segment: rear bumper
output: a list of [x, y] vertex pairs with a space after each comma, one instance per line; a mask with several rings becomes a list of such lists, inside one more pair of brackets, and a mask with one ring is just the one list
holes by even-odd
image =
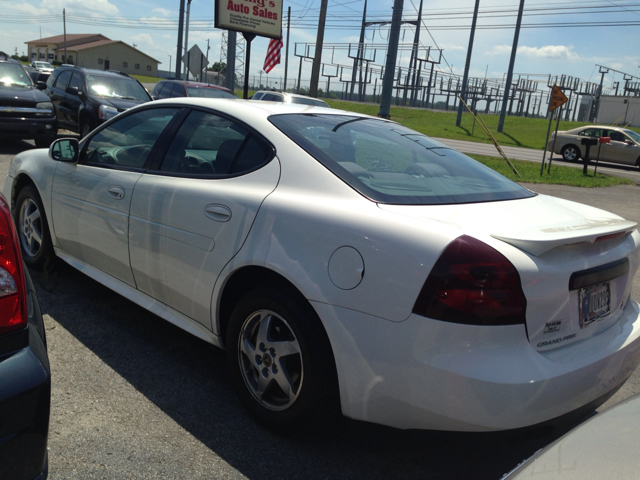
[[32, 283], [25, 268], [28, 284], [29, 324], [25, 329], [0, 337], [0, 458], [1, 472], [0, 477], [21, 480], [43, 479], [47, 477], [48, 468], [47, 457], [47, 444], [50, 409], [51, 384], [50, 369], [46, 348], [43, 320]]
[[640, 310], [637, 303], [629, 302], [619, 320], [612, 326], [588, 339], [549, 352], [539, 353], [528, 341], [524, 326], [478, 327], [446, 323], [413, 315], [403, 322], [391, 322], [357, 312], [324, 304], [313, 303], [328, 332], [337, 364], [343, 413], [349, 417], [405, 429], [428, 429], [462, 431], [509, 430], [543, 423], [579, 409], [601, 399], [624, 383], [640, 363]]

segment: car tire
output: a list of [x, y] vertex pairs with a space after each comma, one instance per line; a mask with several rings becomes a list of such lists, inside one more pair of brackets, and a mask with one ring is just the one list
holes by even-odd
[[564, 160], [569, 162], [576, 161], [580, 158], [581, 154], [579, 148], [574, 145], [565, 145], [561, 150], [561, 155]]
[[23, 259], [26, 265], [36, 268], [42, 268], [49, 258], [53, 257], [53, 251], [52, 242], [44, 209], [39, 195], [34, 186], [28, 185], [23, 188], [19, 193], [16, 200], [14, 215], [14, 219], [18, 232]]
[[639, 156], [637, 160], [636, 161], [636, 165], [635, 163], [636, 167], [638, 167], [640, 170], [640, 157]]
[[90, 118], [84, 120], [80, 128], [81, 138], [85, 138], [92, 130], [96, 128], [96, 123]]
[[336, 370], [332, 351], [326, 332], [311, 305], [296, 292], [290, 292], [286, 289], [273, 287], [260, 287], [247, 294], [238, 302], [231, 315], [226, 337], [227, 356], [234, 388], [243, 406], [263, 425], [278, 432], [288, 432], [312, 429], [324, 424], [339, 412], [339, 401]]

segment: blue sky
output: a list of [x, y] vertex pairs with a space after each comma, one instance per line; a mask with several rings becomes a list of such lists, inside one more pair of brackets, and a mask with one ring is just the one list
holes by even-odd
[[[520, 35], [518, 52], [514, 72], [522, 74], [536, 74], [535, 79], [543, 80], [545, 75], [569, 75], [593, 82], [600, 82], [597, 64], [640, 77], [640, 2], [636, 0], [557, 0], [526, 0], [524, 24], [554, 24], [543, 28], [523, 28]], [[0, 18], [0, 50], [10, 53], [26, 51], [25, 41], [62, 34], [61, 9], [66, 8], [68, 33], [100, 33], [114, 40], [121, 40], [138, 48], [161, 62], [160, 69], [168, 69], [171, 55], [171, 70], [175, 68], [179, 0], [138, 1], [104, 0], [1, 0], [3, 14]], [[463, 74], [474, 0], [423, 1], [423, 24], [421, 36], [422, 45], [443, 48], [444, 59], [438, 67], [442, 70]], [[508, 67], [514, 28], [477, 29], [471, 63], [471, 76], [502, 78]], [[325, 34], [325, 43], [339, 44], [358, 41], [364, 0], [328, 0], [328, 27]], [[315, 43], [320, 0], [284, 0], [284, 14], [291, 5], [292, 11], [289, 76], [297, 76], [299, 61], [293, 54], [295, 42]], [[193, 0], [191, 4], [191, 28], [189, 34], [189, 46], [196, 44], [205, 52], [208, 38], [211, 48], [209, 55], [210, 61], [219, 61], [221, 33], [213, 27], [214, 5], [212, 0]], [[518, 0], [482, 0], [480, 4], [481, 17], [477, 25], [514, 25]], [[369, 0], [367, 21], [391, 19], [393, 0]], [[262, 67], [269, 39], [257, 37], [252, 44], [250, 75], [258, 75]], [[322, 61], [345, 65], [353, 64], [345, 51], [325, 49]], [[386, 43], [387, 27], [369, 27], [366, 36], [368, 43]], [[406, 19], [416, 18], [418, 0], [405, 0], [403, 12]], [[272, 82], [284, 75], [284, 55], [283, 62], [268, 75]], [[622, 75], [612, 72], [605, 77], [605, 86], [622, 79]], [[608, 26], [579, 27], [584, 22], [614, 22]], [[412, 26], [401, 37], [401, 42], [410, 43], [413, 38]], [[302, 78], [308, 78], [311, 64], [304, 62]], [[400, 52], [400, 61], [408, 66], [408, 54]], [[634, 22], [633, 26], [623, 26], [618, 22]], [[153, 28], [160, 23], [164, 29]]]

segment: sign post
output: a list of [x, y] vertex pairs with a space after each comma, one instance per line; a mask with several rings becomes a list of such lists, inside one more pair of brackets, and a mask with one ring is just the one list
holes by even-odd
[[248, 85], [251, 47], [251, 41], [257, 36], [261, 36], [280, 40], [282, 33], [282, 18], [283, 0], [215, 0], [215, 27], [242, 33], [247, 43], [243, 97], [248, 98]]
[[[556, 108], [560, 107], [569, 100], [568, 99], [557, 85], [553, 85], [552, 93], [549, 105], [549, 112], [553, 112]], [[540, 173], [541, 177], [544, 169], [548, 141], [553, 115], [550, 115], [549, 124], [545, 144]], [[548, 173], [550, 173], [551, 163], [555, 147], [555, 140], [556, 140], [560, 117], [562, 112], [562, 107], [558, 114], [557, 120], [558, 119], [554, 136], [554, 140], [550, 154]]]

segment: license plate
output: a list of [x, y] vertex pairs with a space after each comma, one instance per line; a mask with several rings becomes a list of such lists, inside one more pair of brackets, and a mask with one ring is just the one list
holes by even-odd
[[610, 287], [608, 282], [579, 289], [579, 305], [580, 327], [583, 328], [592, 323], [610, 314]]

